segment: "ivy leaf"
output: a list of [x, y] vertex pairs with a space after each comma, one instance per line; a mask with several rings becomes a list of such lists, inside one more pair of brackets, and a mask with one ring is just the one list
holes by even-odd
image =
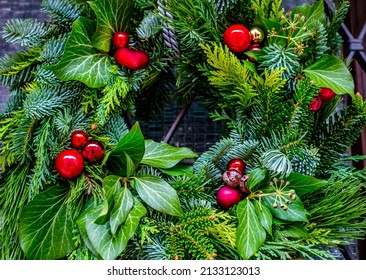
[[54, 259], [59, 259], [64, 257], [70, 253], [74, 248], [73, 233], [74, 223], [69, 214], [65, 203], [70, 189], [66, 186], [59, 185], [51, 188], [37, 195], [26, 207], [20, 219], [19, 229], [20, 243], [22, 248], [26, 255], [27, 259], [37, 259], [41, 260]]
[[271, 235], [272, 235], [272, 225], [273, 217], [270, 211], [265, 205], [261, 204], [256, 200], [253, 201], [253, 202], [258, 216], [261, 224], [267, 232]]
[[112, 63], [108, 53], [103, 53], [93, 47], [91, 39], [95, 31], [95, 22], [85, 18], [80, 18], [74, 22], [72, 26], [72, 32], [66, 44], [64, 53], [61, 60], [58, 64], [50, 66], [49, 67], [59, 79], [64, 81], [75, 80], [85, 83], [88, 87], [97, 88], [105, 86], [111, 74], [110, 71], [112, 67]]
[[296, 190], [295, 191], [298, 196], [303, 196], [303, 195], [314, 191], [324, 186], [327, 182], [328, 181], [318, 179], [314, 177], [311, 176], [307, 176], [300, 173], [294, 173], [296, 172], [289, 174], [289, 176], [285, 179], [291, 183], [288, 187], [288, 188]]
[[293, 18], [295, 14], [300, 14], [306, 18], [305, 25], [306, 26], [310, 25], [316, 21], [320, 21], [321, 23], [325, 23], [325, 16], [324, 5], [323, 1], [317, 1], [311, 5], [307, 4], [296, 7], [291, 14]]
[[237, 215], [239, 223], [237, 228], [236, 235], [236, 247], [242, 258], [247, 260], [254, 254], [257, 252], [260, 247], [264, 242], [266, 238], [266, 234], [265, 230], [261, 224], [256, 211], [255, 207], [253, 203], [247, 199], [240, 202], [237, 206]]
[[86, 218], [88, 213], [93, 209], [94, 205], [94, 201], [93, 199], [89, 199], [86, 203], [83, 211], [81, 215], [77, 218], [76, 222], [84, 242], [87, 247], [93, 254], [95, 256], [99, 258], [101, 258], [99, 254], [93, 246], [88, 236], [86, 228]]
[[129, 24], [132, 20], [133, 16], [133, 4], [131, 0], [97, 0], [93, 2], [89, 2], [90, 7], [92, 8], [96, 15], [97, 19], [97, 28], [95, 33], [93, 37], [93, 43], [94, 47], [100, 50], [105, 52], [109, 52], [110, 50], [113, 34], [119, 31], [123, 31], [128, 33], [128, 28]]
[[145, 215], [147, 209], [135, 198], [133, 208], [129, 213], [124, 223], [115, 235], [112, 235], [111, 231], [111, 227], [109, 222], [103, 225], [96, 224], [95, 221], [99, 214], [103, 205], [101, 204], [93, 208], [81, 216], [84, 218], [77, 221], [82, 224], [81, 227], [85, 229], [89, 241], [91, 245], [100, 256], [104, 259], [112, 260], [118, 257], [118, 255], [122, 253], [126, 247], [128, 242], [133, 236], [138, 226], [141, 217]]
[[197, 156], [193, 151], [187, 148], [175, 147], [163, 142], [158, 143], [152, 140], [145, 140], [145, 153], [141, 163], [147, 164], [153, 166], [157, 168], [168, 169], [174, 166], [178, 163], [183, 159], [188, 158], [193, 158]]
[[267, 169], [263, 168], [256, 168], [252, 170], [251, 170], [248, 175], [249, 177], [247, 184], [248, 189], [252, 191], [256, 190], [257, 188], [254, 187], [258, 186], [266, 177], [267, 173]]
[[123, 223], [124, 223], [127, 217], [133, 206], [133, 196], [131, 192], [127, 187], [123, 187], [123, 188], [118, 190], [114, 195], [114, 201], [115, 203], [110, 215], [110, 219], [111, 231], [113, 235], [115, 235], [119, 226]]
[[312, 80], [320, 87], [324, 87], [332, 89], [335, 93], [340, 94], [346, 94], [344, 93], [353, 94], [354, 92], [354, 84], [352, 76], [346, 66], [341, 60], [336, 57], [328, 55], [324, 55], [321, 59], [316, 62], [308, 67], [304, 71], [306, 76]]
[[144, 155], [145, 149], [144, 138], [142, 133], [138, 122], [136, 122], [129, 132], [124, 136], [113, 150], [108, 153], [106, 162], [107, 166], [112, 173], [123, 177], [130, 176], [137, 167], [141, 161]]
[[[263, 196], [262, 198], [262, 202], [271, 212], [274, 217], [287, 221], [295, 222], [298, 221], [307, 221], [306, 211], [299, 197], [297, 196], [295, 200], [289, 199], [289, 197], [284, 194], [280, 194], [274, 193], [273, 195]], [[293, 204], [287, 204], [286, 201], [291, 201]], [[281, 206], [283, 204], [286, 210], [282, 209]], [[278, 206], [274, 207], [274, 205], [275, 204]]]
[[137, 176], [139, 177], [134, 177], [131, 183], [136, 189], [137, 192], [143, 201], [144, 201], [151, 207], [161, 212], [175, 216], [181, 216], [183, 212], [180, 203], [176, 190], [161, 178], [154, 176]]
[[178, 163], [178, 164], [171, 168], [167, 169], [161, 169], [159, 170], [165, 174], [172, 176], [184, 176], [189, 177], [193, 175], [193, 166], [190, 164]]

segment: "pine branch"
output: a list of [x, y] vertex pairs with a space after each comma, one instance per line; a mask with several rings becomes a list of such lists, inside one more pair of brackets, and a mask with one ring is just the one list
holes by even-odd
[[346, 17], [349, 10], [350, 5], [349, 1], [343, 0], [339, 3], [338, 9], [337, 7], [333, 13], [332, 11], [329, 18], [329, 22], [327, 28], [328, 44], [331, 54], [337, 54], [337, 53], [340, 48], [342, 43], [342, 39], [338, 33], [338, 31], [341, 25], [344, 21]]
[[23, 259], [24, 255], [19, 243], [19, 230], [18, 226], [19, 220], [24, 208], [28, 201], [29, 195], [27, 186], [28, 182], [28, 178], [30, 171], [30, 164], [29, 162], [15, 166], [15, 169], [9, 169], [0, 179], [0, 198], [1, 220], [2, 218], [0, 235], [1, 239], [0, 248], [0, 259], [5, 260], [12, 260]]
[[57, 22], [61, 25], [64, 25], [69, 24], [73, 22], [77, 19], [79, 18], [80, 14], [80, 6], [79, 6], [71, 1], [63, 0], [43, 0], [42, 5], [41, 11], [46, 13], [50, 16], [52, 20]]
[[7, 43], [13, 44], [17, 44], [23, 47], [28, 47], [28, 48], [40, 46], [43, 43], [44, 37], [47, 33], [47, 29], [46, 29], [44, 24], [40, 23], [37, 19], [26, 19], [22, 20], [18, 19], [10, 19], [5, 25], [3, 29], [3, 37]]

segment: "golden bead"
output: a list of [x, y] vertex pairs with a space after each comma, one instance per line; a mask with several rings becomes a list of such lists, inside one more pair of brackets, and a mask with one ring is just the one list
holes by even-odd
[[252, 40], [255, 42], [262, 42], [264, 39], [264, 33], [262, 29], [258, 27], [254, 27], [250, 29], [250, 32], [252, 36]]

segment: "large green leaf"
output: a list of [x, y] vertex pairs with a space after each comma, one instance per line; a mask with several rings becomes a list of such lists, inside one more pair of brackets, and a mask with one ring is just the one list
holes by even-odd
[[85, 83], [88, 87], [97, 88], [105, 86], [111, 74], [110, 71], [113, 65], [108, 53], [101, 52], [93, 47], [91, 39], [95, 31], [95, 22], [85, 18], [80, 18], [73, 23], [71, 34], [66, 44], [64, 53], [60, 62], [55, 65], [49, 66], [49, 69], [53, 71], [58, 78], [65, 81], [76, 80]]
[[147, 164], [153, 166], [157, 168], [168, 169], [173, 167], [183, 159], [188, 158], [193, 158], [197, 156], [193, 151], [187, 148], [183, 147], [175, 147], [163, 142], [158, 143], [152, 140], [145, 140], [145, 153], [141, 163]]
[[78, 220], [79, 228], [83, 228], [87, 234], [87, 239], [90, 244], [103, 259], [111, 260], [117, 258], [118, 255], [123, 252], [126, 247], [128, 242], [133, 236], [138, 226], [141, 217], [145, 215], [146, 210], [142, 203], [135, 199], [134, 204], [125, 221], [115, 235], [112, 235], [111, 230], [110, 223], [108, 222], [102, 225], [97, 224], [94, 222], [101, 210], [102, 204], [89, 210], [81, 216], [82, 218]]
[[145, 150], [144, 138], [142, 133], [138, 122], [136, 122], [129, 132], [124, 136], [113, 150], [108, 153], [106, 162], [109, 169], [113, 174], [125, 177], [126, 176], [131, 176], [132, 171], [136, 169], [143, 157]]
[[132, 178], [131, 183], [135, 188], [142, 200], [146, 202], [149, 206], [161, 212], [175, 216], [181, 216], [183, 212], [180, 203], [176, 190], [167, 183], [167, 182], [160, 178], [155, 176], [150, 176], [138, 176]]
[[93, 43], [94, 47], [100, 50], [105, 52], [109, 52], [110, 50], [113, 34], [119, 31], [123, 31], [129, 33], [128, 26], [133, 20], [133, 5], [132, 0], [98, 0], [94, 1], [90, 1], [89, 4], [95, 13], [97, 18], [97, 28], [94, 36], [93, 37]]
[[27, 259], [59, 259], [64, 257], [74, 249], [73, 235], [74, 223], [69, 214], [65, 202], [69, 192], [69, 188], [65, 186], [55, 186], [37, 195], [25, 208], [20, 220], [19, 228], [20, 244], [25, 253]]
[[[262, 198], [262, 202], [271, 212], [274, 217], [287, 221], [292, 221], [290, 222], [299, 221], [307, 221], [306, 211], [299, 197], [294, 200], [290, 198], [286, 193], [281, 194], [275, 193], [273, 195], [263, 196]], [[287, 202], [288, 201], [292, 204], [288, 204]]]
[[255, 207], [253, 203], [246, 198], [237, 205], [237, 215], [239, 223], [237, 228], [236, 235], [236, 247], [238, 251], [243, 259], [249, 259], [252, 255], [256, 253], [260, 247], [264, 242], [266, 238], [266, 234], [265, 230], [261, 224], [256, 211]]
[[345, 64], [338, 58], [333, 56], [328, 55], [324, 55], [321, 59], [316, 62], [308, 67], [304, 71], [306, 76], [312, 80], [320, 87], [324, 87], [332, 89], [335, 93], [340, 94], [346, 94], [344, 93], [354, 94], [354, 84], [352, 76]]
[[297, 195], [301, 196], [310, 192], [312, 192], [324, 186], [327, 182], [328, 181], [318, 179], [314, 177], [301, 174], [302, 173], [296, 173], [294, 172], [289, 175], [286, 179], [290, 184], [289, 184], [288, 188], [293, 189], [294, 189]]
[[124, 223], [127, 217], [133, 206], [133, 196], [131, 192], [127, 187], [124, 187], [120, 189], [114, 194], [114, 206], [112, 210], [110, 215], [110, 219], [111, 231], [113, 235], [116, 234], [118, 227], [123, 223]]
[[247, 182], [247, 186], [249, 190], [254, 191], [258, 188], [258, 185], [263, 182], [267, 175], [267, 169], [263, 168], [256, 168], [252, 170], [248, 173], [249, 178]]
[[325, 18], [324, 5], [323, 1], [317, 1], [311, 5], [307, 4], [296, 7], [292, 12], [292, 16], [293, 18], [295, 14], [300, 14], [306, 18], [305, 25], [305, 26], [313, 24], [316, 21], [323, 23], [325, 22]]
[[261, 204], [256, 200], [253, 201], [256, 211], [257, 211], [257, 215], [261, 223], [261, 224], [267, 232], [271, 235], [272, 235], [272, 227], [273, 217], [270, 211], [265, 205]]
[[86, 203], [82, 213], [77, 219], [76, 222], [79, 230], [83, 239], [84, 243], [87, 247], [93, 254], [95, 256], [99, 258], [102, 258], [93, 246], [88, 236], [88, 234], [86, 228], [87, 225], [86, 222], [87, 215], [89, 215], [89, 212], [95, 207], [95, 203], [98, 203], [93, 199], [89, 199]]

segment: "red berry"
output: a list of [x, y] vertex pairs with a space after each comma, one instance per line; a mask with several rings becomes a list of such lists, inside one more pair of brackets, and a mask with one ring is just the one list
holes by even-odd
[[130, 69], [135, 70], [143, 69], [147, 67], [150, 61], [150, 59], [147, 53], [141, 50], [138, 50], [126, 48], [121, 48], [116, 51], [114, 56], [117, 63], [118, 64]]
[[70, 138], [71, 140], [71, 146], [76, 149], [81, 149], [87, 141], [88, 139], [87, 133], [84, 131], [80, 130], [77, 130], [73, 131]]
[[56, 157], [55, 166], [56, 170], [59, 174], [62, 177], [68, 179], [72, 179], [78, 176], [83, 172], [84, 166], [84, 160], [82, 156], [75, 150], [64, 150]]
[[321, 90], [319, 94], [319, 97], [324, 101], [329, 101], [333, 99], [336, 95], [334, 91], [329, 88], [321, 88]]
[[117, 32], [113, 35], [112, 40], [112, 44], [117, 48], [123, 48], [128, 46], [129, 42], [129, 37], [127, 33], [125, 32]]
[[99, 141], [93, 140], [91, 140], [87, 142], [83, 148], [82, 153], [82, 155], [87, 161], [95, 163], [103, 159], [105, 151], [102, 145]]
[[252, 36], [249, 31], [245, 26], [238, 24], [234, 24], [236, 25], [232, 25], [225, 30], [223, 36], [223, 40], [224, 42], [232, 52], [237, 53], [245, 51], [249, 46], [251, 42], [252, 38]]
[[222, 186], [217, 193], [216, 198], [217, 201], [220, 206], [224, 209], [228, 209], [233, 206], [237, 204], [241, 200], [241, 196], [240, 192], [237, 188], [233, 188], [226, 186]]
[[320, 98], [319, 97], [315, 97], [309, 105], [310, 109], [315, 112], [319, 110], [322, 104], [322, 102]]
[[246, 166], [245, 162], [241, 159], [239, 158], [234, 158], [229, 161], [227, 165], [227, 170], [234, 170], [238, 172], [242, 175], [244, 173]]

